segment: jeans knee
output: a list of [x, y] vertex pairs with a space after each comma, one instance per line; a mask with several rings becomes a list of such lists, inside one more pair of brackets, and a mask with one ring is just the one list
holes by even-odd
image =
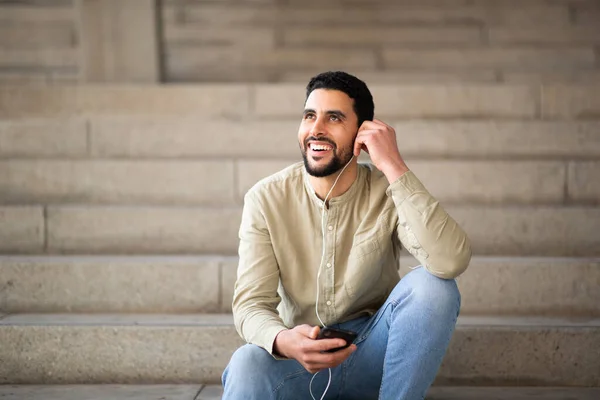
[[461, 301], [461, 296], [455, 279], [443, 279], [435, 276], [422, 267], [408, 273], [403, 279], [407, 279], [410, 289], [410, 295], [413, 301], [428, 307], [438, 309], [441, 311], [448, 310], [454, 310], [458, 312]]
[[271, 356], [263, 349], [255, 345], [247, 344], [236, 350], [232, 356], [228, 365], [223, 373], [222, 380], [223, 387], [229, 377], [235, 377], [236, 380], [253, 380], [253, 377], [261, 374], [261, 367], [265, 366]]

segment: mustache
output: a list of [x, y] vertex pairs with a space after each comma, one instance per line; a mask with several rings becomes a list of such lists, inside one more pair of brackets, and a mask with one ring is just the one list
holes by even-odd
[[337, 147], [337, 146], [334, 142], [329, 139], [323, 138], [318, 138], [311, 136], [306, 139], [304, 143], [304, 147], [307, 148], [309, 140], [310, 141], [315, 141], [327, 143], [330, 144], [335, 150]]

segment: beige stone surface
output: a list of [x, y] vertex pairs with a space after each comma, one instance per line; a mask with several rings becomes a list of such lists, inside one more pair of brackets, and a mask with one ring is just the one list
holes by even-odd
[[483, 255], [512, 256], [520, 255], [543, 256], [600, 256], [600, 237], [597, 233], [597, 227], [600, 220], [600, 209], [591, 207], [511, 206], [453, 206], [446, 208], [452, 217], [460, 224], [470, 237], [474, 254]]
[[552, 71], [535, 72], [503, 71], [502, 74], [502, 81], [508, 83], [531, 84], [554, 84], [558, 83], [577, 84], [597, 84], [600, 80], [600, 71], [592, 69], [588, 70], [574, 69], [575, 70]]
[[234, 166], [232, 161], [206, 160], [202, 161], [150, 160], [88, 160], [69, 161], [57, 160], [8, 160], [0, 162], [0, 201], [5, 203], [20, 204], [32, 204], [36, 203], [53, 204], [81, 203], [88, 204], [109, 204], [218, 205], [232, 204], [234, 200]]
[[117, 0], [76, 0], [73, 5], [75, 9], [80, 46], [79, 55], [81, 70], [81, 77], [83, 82], [98, 82], [155, 83], [160, 81], [159, 42], [159, 28], [155, 1], [149, 0], [133, 0], [124, 2]]
[[[222, 385], [189, 385], [179, 384], [177, 385], [8, 385], [0, 386], [0, 395], [7, 400], [17, 400], [25, 397], [31, 400], [75, 400], [109, 398], [116, 400], [128, 399], [133, 400], [220, 400], [223, 393]], [[596, 400], [600, 394], [599, 388], [537, 387], [470, 387], [434, 386], [429, 389], [426, 400], [503, 400], [507, 398], [518, 400], [533, 400], [537, 399], [556, 400]]]
[[503, 68], [549, 70], [560, 68], [593, 68], [595, 64], [595, 54], [592, 46], [579, 48], [575, 47], [567, 47], [547, 48], [541, 47], [527, 48], [514, 47], [445, 49], [383, 49], [383, 64], [385, 68], [415, 68], [419, 67], [432, 69], [447, 68]]
[[454, 387], [450, 386], [446, 387], [440, 387], [434, 386], [428, 391], [427, 400], [501, 400], [505, 399], [520, 400], [533, 400], [537, 399], [552, 400], [563, 400], [567, 399], [576, 400], [596, 400], [600, 395], [600, 389], [596, 388], [543, 387]]
[[600, 161], [590, 161], [586, 162], [582, 161], [580, 162], [573, 162], [569, 164], [568, 183], [568, 195], [571, 200], [596, 203], [600, 203]]
[[[562, 204], [564, 200], [564, 191], [566, 176], [566, 164], [562, 162], [532, 161], [432, 161], [409, 161], [409, 166], [435, 197], [445, 203], [471, 204], [482, 203], [549, 203]], [[236, 166], [238, 175], [238, 195], [240, 199], [258, 181], [298, 161], [292, 159], [288, 161], [239, 161]]]
[[480, 2], [455, 1], [448, 3], [432, 1], [427, 2], [423, 1], [400, 4], [385, 2], [363, 2], [360, 6], [348, 7], [341, 13], [334, 2], [319, 3], [321, 13], [316, 13], [302, 1], [291, 2], [285, 7], [270, 7], [268, 2], [264, 1], [262, 7], [258, 4], [239, 4], [233, 9], [226, 4], [204, 3], [185, 3], [184, 5], [167, 2], [162, 5], [168, 22], [180, 18], [190, 23], [216, 23], [226, 26], [238, 26], [242, 24], [280, 24], [286, 26], [307, 24], [321, 26], [332, 24], [370, 24], [391, 23], [420, 24], [479, 25], [488, 24], [492, 25], [529, 26], [533, 24], [556, 25], [570, 25], [569, 14], [565, 4], [542, 4], [536, 3], [528, 4], [520, 3], [518, 8], [495, 4], [488, 1]]
[[[367, 70], [347, 71], [362, 80], [368, 85], [375, 84], [434, 84], [477, 83], [482, 83], [486, 82], [491, 83], [497, 81], [497, 73], [492, 70], [452, 70], [424, 71], [420, 69], [402, 69], [392, 70], [383, 70], [371, 71]], [[307, 84], [315, 74], [315, 71], [284, 71], [279, 75], [281, 81]]]
[[241, 218], [241, 211], [240, 207], [230, 208], [225, 207], [213, 208], [191, 207], [109, 207], [65, 206], [65, 207], [48, 207], [47, 227], [48, 231], [48, 251], [52, 253], [77, 253], [130, 254], [203, 253], [232, 254], [237, 251], [239, 226]]
[[61, 68], [76, 68], [78, 64], [76, 49], [55, 49], [41, 48], [37, 49], [11, 48], [2, 48], [0, 51], [0, 67], [15, 69], [20, 68], [40, 68], [44, 67]]
[[29, 119], [25, 121], [12, 121], [8, 120], [0, 121], [0, 157], [48, 157], [65, 156], [70, 157], [83, 156], [87, 155], [87, 142], [85, 121], [77, 119]]
[[[597, 289], [600, 284], [600, 258], [542, 258], [530, 257], [516, 258], [474, 257], [467, 271], [460, 276], [457, 281], [462, 296], [461, 315], [478, 315], [567, 316], [600, 317], [600, 293]], [[402, 257], [400, 272], [402, 276], [411, 271], [410, 267], [420, 264], [411, 257]]]
[[527, 326], [518, 327], [506, 326], [493, 327], [483, 326], [467, 326], [456, 331], [436, 379], [436, 384], [489, 385], [496, 385], [500, 386], [511, 385], [559, 386], [563, 385], [586, 386], [597, 386], [599, 381], [598, 375], [594, 372], [600, 368], [597, 364], [599, 359], [600, 337], [598, 328], [535, 327]]
[[[234, 350], [242, 343], [232, 326], [204, 326], [196, 324], [154, 325], [112, 324], [100, 321], [96, 324], [45, 324], [31, 325], [3, 323], [0, 327], [0, 339], [13, 345], [0, 347], [0, 356], [7, 362], [0, 364], [0, 376], [3, 383], [21, 384], [34, 382], [38, 384], [83, 383], [142, 383], [193, 382], [218, 383], [222, 371]], [[502, 385], [555, 385], [597, 386], [599, 382], [596, 372], [599, 368], [600, 328], [591, 321], [587, 324], [548, 320], [543, 323], [528, 323], [528, 319], [482, 320], [475, 318], [459, 318], [459, 323], [437, 379], [437, 384]]]
[[[405, 118], [464, 117], [536, 117], [539, 100], [539, 91], [532, 87], [496, 85], [469, 85], [465, 86], [455, 85], [440, 86], [420, 85], [403, 86], [397, 85], [371, 85], [370, 89], [373, 95], [376, 106], [375, 111], [376, 117], [383, 118], [401, 117]], [[301, 116], [305, 97], [303, 84], [282, 84], [272, 85], [264, 84], [256, 86], [255, 99], [255, 111], [258, 115], [266, 117], [280, 117]]]
[[81, 384], [77, 385], [0, 385], [0, 397], [4, 400], [19, 400], [23, 399], [34, 400], [98, 400], [102, 399], [123, 400], [197, 400], [196, 396], [200, 391], [204, 391], [202, 384], [173, 384], [117, 385], [112, 384], [96, 385], [90, 385]]
[[6, 256], [0, 258], [0, 311], [12, 313], [26, 312], [33, 313], [88, 312], [92, 313], [103, 312], [165, 312], [190, 313], [226, 311], [231, 309], [231, 304], [221, 310], [220, 270], [222, 261], [219, 257], [49, 257], [26, 257]]
[[600, 36], [597, 28], [590, 27], [548, 26], [532, 26], [524, 28], [491, 27], [489, 30], [489, 42], [492, 44], [520, 44], [537, 45], [541, 44], [546, 45], [550, 44], [573, 45], [594, 45], [600, 43]]
[[0, 206], [0, 253], [32, 253], [41, 252], [44, 248], [44, 216], [42, 207], [38, 206]]
[[59, 117], [89, 115], [129, 116], [144, 115], [182, 116], [186, 115], [203, 116], [220, 116], [239, 117], [248, 113], [249, 101], [249, 87], [245, 85], [228, 85], [208, 84], [200, 86], [115, 85], [62, 86], [44, 87], [0, 87], [0, 118]]
[[216, 27], [208, 27], [205, 25], [175, 24], [167, 23], [164, 26], [164, 38], [166, 46], [175, 45], [198, 46], [221, 46], [241, 48], [247, 47], [271, 49], [275, 47], [275, 42], [276, 34], [274, 28], [261, 26], [255, 27], [245, 26], [247, 27], [229, 28], [225, 29]]
[[107, 313], [92, 313], [88, 314], [62, 313], [55, 314], [49, 313], [38, 314], [27, 313], [23, 314], [14, 314], [6, 316], [0, 323], [0, 325], [7, 326], [115, 326], [142, 326], [146, 327], [181, 326], [214, 327], [222, 326], [223, 327], [233, 325], [233, 316], [230, 314], [202, 314], [198, 313], [188, 314], [168, 314], [146, 313], [142, 314], [120, 313], [111, 314]]
[[55, 49], [75, 47], [75, 34], [73, 24], [59, 23], [60, 24], [18, 23], [14, 20], [11, 22], [6, 22], [0, 26], [0, 45], [4, 48], [40, 48]]
[[0, 383], [127, 383], [218, 382], [225, 365], [233, 352], [242, 342], [232, 328], [215, 326], [120, 326], [110, 325], [64, 326], [0, 326], [0, 337], [4, 343], [12, 342], [11, 350], [4, 345], [1, 351], [3, 362], [0, 367]]
[[486, 203], [521, 204], [537, 203], [552, 204], [561, 204], [564, 200], [564, 185], [566, 178], [566, 165], [561, 162], [535, 161], [416, 161], [410, 163], [410, 167], [435, 197], [445, 203], [468, 204]]
[[580, 26], [592, 28], [597, 28], [598, 24], [598, 20], [600, 20], [600, 8], [596, 7], [598, 6], [592, 2], [578, 2], [574, 4], [573, 10], [575, 15], [576, 24]]
[[43, 72], [6, 72], [2, 71], [4, 72], [0, 72], [0, 85], [37, 85], [46, 84], [48, 80], [47, 73]]
[[296, 119], [280, 121], [224, 120], [188, 117], [184, 118], [175, 117], [101, 118], [91, 118], [90, 124], [91, 136], [91, 151], [94, 156], [107, 157], [174, 157], [180, 158], [195, 157], [296, 157], [300, 155], [296, 138], [301, 116]]
[[37, 7], [34, 5], [22, 5], [15, 3], [1, 9], [0, 17], [0, 21], [5, 22], [12, 22], [17, 21], [31, 23], [49, 23], [72, 24], [74, 20], [74, 13], [72, 8], [68, 5], [60, 7]]
[[239, 258], [237, 256], [225, 258], [220, 262], [221, 272], [221, 302], [222, 312], [228, 313], [232, 312], [232, 305], [235, 283], [237, 276], [237, 270], [239, 262]]
[[549, 119], [558, 118], [598, 118], [600, 115], [600, 85], [587, 86], [585, 85], [550, 85], [543, 87], [542, 98], [542, 116]]
[[476, 44], [482, 42], [481, 30], [477, 26], [447, 27], [427, 27], [423, 26], [401, 27], [379, 27], [375, 26], [365, 27], [354, 27], [315, 27], [293, 27], [285, 28], [283, 32], [283, 44], [293, 46], [326, 46], [349, 45], [357, 47], [362, 46], [380, 46], [400, 44], [433, 44], [437, 45], [452, 44]]
[[223, 392], [223, 389], [221, 385], [206, 385], [201, 391], [197, 400], [220, 400], [222, 396]]
[[316, 49], [280, 48], [272, 50], [246, 48], [242, 49], [214, 47], [201, 50], [192, 46], [166, 47], [165, 54], [165, 77], [168, 81], [195, 80], [200, 79], [204, 76], [226, 76], [232, 73], [236, 73], [240, 69], [276, 71], [295, 69], [308, 69], [317, 71], [356, 68], [365, 69], [374, 69], [377, 62], [374, 49]]
[[398, 147], [402, 155], [409, 158], [446, 157], [496, 159], [522, 159], [543, 157], [562, 158], [592, 158], [600, 156], [600, 121], [530, 121], [526, 120], [448, 121], [423, 120], [397, 121], [386, 121], [396, 129]]

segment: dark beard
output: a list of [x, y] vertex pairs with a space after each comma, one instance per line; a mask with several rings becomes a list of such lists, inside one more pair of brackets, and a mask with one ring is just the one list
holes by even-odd
[[324, 166], [316, 168], [309, 165], [306, 149], [306, 147], [301, 150], [305, 168], [309, 175], [316, 177], [324, 177], [332, 175], [339, 171], [352, 159], [353, 153], [353, 146], [345, 149], [341, 149], [339, 156], [336, 148], [333, 149], [333, 157], [328, 164]]

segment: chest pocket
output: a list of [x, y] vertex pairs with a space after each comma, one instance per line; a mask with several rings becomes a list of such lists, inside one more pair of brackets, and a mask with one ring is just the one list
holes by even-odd
[[385, 254], [390, 243], [391, 237], [391, 233], [385, 219], [380, 218], [373, 229], [360, 236], [356, 237], [356, 241], [349, 255], [347, 274], [345, 281], [345, 288], [346, 292], [350, 298], [355, 298], [359, 297], [365, 300], [371, 297], [379, 297], [378, 291], [373, 289], [380, 285], [385, 259]]

